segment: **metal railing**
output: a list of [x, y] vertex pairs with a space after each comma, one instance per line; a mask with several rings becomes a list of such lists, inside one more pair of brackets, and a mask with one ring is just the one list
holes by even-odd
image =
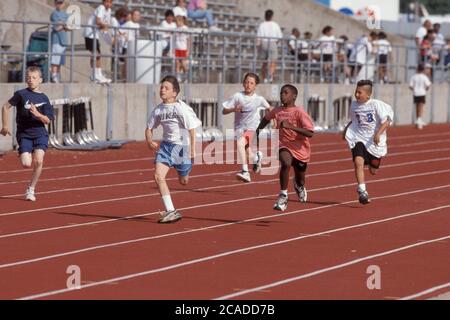
[[[108, 32], [102, 32], [96, 26], [82, 25], [79, 30], [66, 31], [71, 36], [65, 54], [53, 53], [50, 43], [53, 25], [49, 22], [0, 20], [0, 23], [20, 25], [22, 38], [15, 41], [21, 43], [21, 49], [6, 50], [0, 49], [1, 61], [14, 61], [11, 57], [21, 57], [14, 60], [17, 64], [21, 63], [21, 76], [23, 82], [27, 65], [35, 56], [48, 63], [54, 55], [66, 55], [70, 60], [68, 82], [74, 82], [74, 71], [80, 69], [74, 62], [76, 57], [94, 61], [99, 57], [102, 61], [111, 59], [111, 76], [113, 82], [125, 81], [120, 74], [120, 58], [134, 66], [134, 77], [127, 82], [138, 82], [142, 80], [137, 75], [138, 61], [150, 61], [161, 69], [161, 74], [177, 74], [184, 81], [190, 83], [240, 83], [245, 72], [261, 73], [262, 64], [272, 61], [271, 57], [261, 58], [261, 48], [257, 45], [262, 39], [275, 44], [279, 56], [275, 59], [277, 70], [274, 81], [280, 82], [309, 83], [344, 83], [355, 79], [355, 75], [348, 77], [348, 70], [355, 65], [348, 60], [347, 52], [342, 49], [345, 44], [336, 40], [332, 45], [332, 53], [326, 52], [317, 40], [294, 40], [294, 55], [289, 52], [288, 44], [292, 39], [257, 38], [255, 34], [228, 32], [211, 32], [201, 29], [193, 29], [184, 31], [163, 29], [156, 27], [143, 27], [136, 29], [121, 27], [115, 28], [111, 27]], [[392, 45], [392, 51], [385, 67], [389, 74], [389, 83], [405, 83], [416, 69], [419, 61], [430, 63], [433, 81], [440, 82], [448, 81], [449, 76], [448, 67], [443, 64], [448, 50], [442, 49], [436, 52], [441, 59], [435, 61], [420, 60], [420, 48], [415, 47]], [[82, 33], [86, 27], [93, 27], [95, 36], [112, 39], [121, 32], [132, 31], [135, 39], [148, 40], [154, 45], [151, 54], [141, 54], [138, 49], [138, 41], [130, 42], [134, 47], [133, 54], [123, 54], [120, 50], [119, 41], [113, 41], [111, 53], [97, 53], [95, 40], [93, 53], [78, 51], [84, 48], [84, 44], [74, 42], [80, 36], [76, 33]], [[47, 51], [28, 51], [27, 34], [37, 26], [47, 35]], [[362, 66], [366, 73], [363, 78], [371, 78], [376, 82], [380, 82], [378, 70], [382, 65], [377, 54], [369, 53], [370, 59]], [[177, 37], [183, 34], [187, 36], [190, 47], [186, 58], [175, 57], [173, 51]], [[168, 55], [163, 55], [159, 52], [163, 44], [169, 44], [163, 40], [163, 34], [169, 34], [170, 50]], [[176, 66], [182, 60], [187, 60], [188, 70], [184, 76], [178, 72]], [[157, 68], [154, 67], [140, 74], [153, 73], [153, 79], [157, 79]], [[45, 79], [50, 79], [50, 69], [44, 70]], [[306, 42], [308, 47], [301, 47]], [[299, 55], [303, 51], [303, 56]]]

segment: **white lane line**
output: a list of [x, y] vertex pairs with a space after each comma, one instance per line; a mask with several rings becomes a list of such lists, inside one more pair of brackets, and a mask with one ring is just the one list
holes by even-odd
[[[46, 182], [52, 182], [57, 181], [72, 180], [78, 178], [86, 178], [100, 176], [112, 175], [125, 173], [140, 172], [145, 172], [154, 171], [154, 168], [146, 169], [137, 169], [121, 171], [115, 171], [103, 173], [93, 174], [86, 174], [77, 176], [63, 177], [56, 178], [40, 179], [39, 183]], [[351, 161], [348, 157], [343, 158], [321, 161], [314, 161], [310, 163], [310, 166], [314, 166], [318, 165]], [[437, 148], [439, 149], [434, 149], [420, 150], [421, 153], [428, 153], [437, 152], [450, 151], [450, 148]], [[392, 153], [387, 156], [389, 157], [400, 156], [402, 155], [417, 154], [417, 150], [413, 151], [402, 152]], [[25, 184], [29, 183], [29, 179], [26, 180], [16, 181], [0, 182], [0, 185], [21, 184], [21, 183]], [[263, 170], [267, 170], [267, 168], [263, 167]]]
[[397, 248], [371, 255], [356, 259], [337, 265], [331, 266], [327, 268], [320, 269], [309, 273], [300, 275], [264, 285], [257, 287], [226, 295], [213, 299], [216, 300], [225, 300], [234, 298], [258, 291], [265, 290], [290, 283], [322, 274], [328, 272], [354, 265], [364, 261], [370, 260], [384, 256], [389, 255], [410, 249], [450, 239], [450, 235], [426, 241], [423, 241], [409, 245]]
[[[158, 273], [212, 260], [241, 253], [284, 244], [294, 242], [303, 239], [326, 235], [348, 230], [359, 228], [412, 216], [428, 212], [432, 212], [450, 207], [450, 205], [446, 205], [438, 208], [434, 208], [430, 209], [394, 217], [364, 223], [325, 231], [313, 234], [277, 241], [234, 250], [183, 262], [155, 269], [148, 270], [143, 272], [134, 273], [101, 281], [93, 282], [82, 286], [75, 290], [80, 290], [105, 284], [127, 280], [152, 274]], [[281, 282], [274, 283], [264, 286], [264, 288], [270, 287], [294, 281], [300, 279], [340, 268], [367, 260], [390, 254], [431, 243], [448, 239], [450, 236], [421, 242], [387, 251], [350, 261], [346, 263], [328, 268], [319, 270], [308, 274], [293, 278], [286, 279]], [[20, 298], [19, 300], [28, 300], [37, 299], [69, 292], [75, 289], [64, 288], [59, 290], [50, 291]], [[226, 296], [220, 297], [215, 299], [228, 299], [232, 297], [264, 289], [261, 287], [250, 289]]]
[[[211, 226], [165, 234], [117, 242], [69, 251], [51, 255], [13, 262], [0, 265], [0, 269], [3, 269], [53, 259], [102, 249], [143, 242], [153, 240], [171, 237], [214, 229], [257, 221], [273, 218], [283, 217], [299, 213], [321, 210], [334, 207], [345, 204], [357, 203], [359, 201], [351, 200], [343, 203], [319, 206], [314, 208], [297, 210], [281, 214], [277, 214], [253, 218], [240, 221], [221, 224]], [[446, 185], [427, 189], [423, 189], [397, 194], [372, 198], [376, 200], [406, 196], [422, 192], [439, 190], [450, 187], [450, 185]], [[399, 217], [407, 217], [450, 207], [450, 205], [446, 206], [442, 206], [437, 209], [434, 208], [405, 215], [383, 219], [382, 221], [388, 221], [397, 219]]]
[[[146, 184], [153, 185], [155, 181], [151, 180], [142, 181], [134, 182], [113, 184], [99, 185], [91, 186], [93, 185], [79, 187], [75, 188], [70, 188], [47, 191], [38, 192], [35, 194], [39, 195], [59, 193], [66, 192], [83, 191], [87, 190], [107, 188], [117, 187]], [[416, 161], [404, 162], [396, 164], [384, 165], [382, 167], [383, 169], [387, 168], [403, 166], [407, 166], [415, 164], [430, 163], [443, 161], [450, 160], [450, 157], [445, 157], [441, 158], [436, 158], [428, 160], [420, 160]], [[345, 170], [341, 170], [329, 172], [321, 173], [309, 174], [308, 178], [316, 176], [331, 175], [331, 174], [353, 172], [355, 169], [347, 169]], [[6, 195], [0, 196], [0, 198], [8, 198], [23, 197], [23, 192], [18, 194]], [[179, 178], [167, 178], [168, 181], [172, 180], [176, 180]], [[267, 180], [268, 182], [275, 181], [279, 181], [276, 179], [272, 180]], [[208, 190], [208, 188], [205, 188], [201, 190]], [[190, 178], [196, 177], [195, 175]], [[255, 182], [251, 182], [250, 185]]]
[[[110, 164], [124, 163], [131, 162], [146, 161], [150, 161], [156, 159], [153, 157], [141, 157], [143, 158], [138, 158], [118, 160], [104, 161], [83, 163], [70, 165], [64, 165], [49, 167], [44, 167], [43, 170], [50, 170], [59, 169], [74, 168]], [[442, 133], [435, 133], [420, 135], [409, 135], [401, 136], [389, 137], [389, 141], [394, 140], [400, 140], [404, 139], [417, 138], [421, 140], [427, 137], [440, 137], [450, 135], [447, 131]], [[331, 142], [317, 143], [312, 146], [314, 147], [327, 146], [346, 145], [345, 141], [341, 140], [343, 141], [337, 142]], [[4, 173], [25, 172], [31, 172], [31, 169], [19, 169], [15, 170], [8, 170], [0, 171], [0, 174]], [[390, 146], [391, 148], [404, 146], [402, 145], [394, 145]], [[426, 142], [426, 141], [422, 144], [431, 143], [435, 143], [435, 141]], [[341, 150], [347, 150], [345, 148]]]
[[436, 291], [450, 287], [450, 282], [448, 282], [448, 283], [430, 288], [430, 289], [425, 290], [415, 294], [404, 297], [398, 300], [410, 300], [418, 298], [425, 295], [430, 294]]

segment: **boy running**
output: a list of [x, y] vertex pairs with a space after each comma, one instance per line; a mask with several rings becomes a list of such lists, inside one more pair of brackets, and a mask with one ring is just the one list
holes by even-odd
[[307, 202], [307, 192], [305, 186], [305, 175], [311, 152], [309, 139], [314, 135], [314, 126], [310, 117], [302, 108], [295, 105], [298, 94], [297, 88], [292, 85], [288, 84], [281, 87], [280, 98], [282, 106], [275, 108], [262, 119], [256, 131], [258, 147], [259, 145], [259, 131], [266, 127], [270, 120], [275, 119], [279, 130], [279, 158], [281, 167], [280, 172], [280, 187], [281, 189], [278, 200], [274, 206], [274, 210], [283, 211], [287, 209], [288, 199], [288, 188], [290, 167], [294, 167], [295, 176], [294, 181], [294, 188], [300, 202]]
[[25, 198], [30, 201], [36, 201], [35, 193], [35, 189], [42, 171], [45, 152], [48, 147], [48, 133], [45, 127], [54, 117], [53, 108], [47, 96], [40, 91], [40, 85], [43, 81], [41, 71], [39, 67], [29, 67], [26, 72], [26, 80], [28, 87], [15, 92], [13, 96], [3, 105], [2, 112], [2, 128], [0, 132], [3, 136], [11, 135], [11, 130], [9, 124], [10, 110], [13, 106], [17, 108], [17, 117], [16, 115], [17, 131], [16, 138], [19, 145], [19, 152], [21, 163], [24, 168], [31, 168], [33, 163], [32, 181], [26, 191]]
[[354, 164], [356, 178], [358, 185], [359, 202], [364, 205], [370, 202], [369, 196], [366, 188], [364, 174], [364, 165], [368, 165], [370, 173], [374, 175], [379, 167], [381, 160], [387, 153], [387, 137], [386, 130], [393, 121], [394, 114], [391, 106], [379, 100], [371, 99], [372, 89], [373, 85], [371, 80], [362, 80], [357, 83], [355, 94], [356, 101], [353, 101], [351, 107], [351, 120], [344, 129], [343, 138], [347, 141], [352, 153]]
[[254, 163], [253, 168], [254, 172], [259, 172], [262, 158], [262, 154], [259, 150], [254, 158], [250, 145], [256, 129], [260, 121], [260, 110], [265, 109], [272, 110], [269, 104], [263, 97], [256, 94], [256, 88], [259, 83], [259, 76], [253, 73], [249, 73], [245, 75], [243, 83], [244, 90], [235, 94], [223, 103], [223, 109], [222, 113], [225, 115], [234, 112], [235, 114], [235, 134], [237, 141], [237, 148], [239, 160], [242, 165], [242, 171], [236, 174], [237, 179], [246, 182], [251, 182], [251, 177], [248, 168], [248, 163]]
[[[166, 176], [170, 168], [174, 168], [178, 173], [180, 185], [187, 185], [189, 178], [189, 174], [192, 169], [192, 160], [195, 156], [195, 129], [201, 125], [201, 121], [196, 116], [192, 108], [177, 98], [180, 91], [180, 86], [178, 80], [173, 76], [167, 76], [161, 80], [160, 95], [162, 103], [155, 108], [150, 116], [145, 134], [147, 143], [150, 149], [157, 151], [157, 153], [155, 161], [156, 165], [154, 178], [158, 187], [166, 210], [159, 219], [159, 223], [171, 223], [179, 220], [183, 217], [174, 207], [166, 181]], [[153, 130], [162, 125], [163, 133], [162, 141], [160, 145], [153, 140]], [[188, 132], [189, 137], [185, 136]]]

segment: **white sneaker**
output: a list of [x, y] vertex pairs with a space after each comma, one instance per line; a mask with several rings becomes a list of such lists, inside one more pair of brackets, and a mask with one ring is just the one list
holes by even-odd
[[246, 182], [251, 182], [251, 177], [249, 172], [247, 171], [242, 171], [238, 173], [237, 174], [236, 176], [238, 180]]
[[281, 211], [285, 211], [287, 208], [288, 202], [288, 198], [286, 195], [282, 194], [280, 194], [278, 199], [273, 208], [274, 210]]
[[26, 191], [25, 197], [27, 201], [34, 201], [32, 202], [36, 201], [35, 193], [34, 188], [28, 187]]
[[181, 219], [182, 217], [182, 216], [177, 210], [173, 210], [171, 211], [167, 211], [162, 214], [158, 222], [159, 223], [173, 223]]
[[307, 201], [307, 191], [305, 187], [303, 186], [299, 187], [294, 179], [294, 188], [299, 200], [299, 202], [304, 203], [308, 202]]
[[100, 78], [100, 82], [103, 83], [104, 83], [108, 84], [112, 82], [112, 80], [106, 77], [102, 74], [101, 74], [99, 78]]

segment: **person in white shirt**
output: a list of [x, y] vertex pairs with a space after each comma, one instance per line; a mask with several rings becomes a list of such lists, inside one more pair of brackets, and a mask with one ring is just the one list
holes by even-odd
[[[267, 10], [265, 13], [265, 22], [261, 23], [258, 29], [257, 34], [257, 44], [260, 48], [260, 58], [264, 61], [262, 64], [262, 77], [265, 83], [269, 82], [272, 83], [273, 81], [276, 68], [276, 61], [278, 58], [278, 47], [279, 39], [284, 38], [280, 26], [276, 22], [272, 21], [274, 14], [273, 10]], [[269, 72], [269, 78], [266, 77], [268, 70]], [[269, 67], [269, 70], [266, 69]]]
[[95, 43], [96, 50], [98, 54], [96, 58], [95, 67], [94, 66], [93, 56], [91, 59], [91, 66], [94, 70], [94, 74], [90, 76], [91, 81], [102, 83], [110, 83], [111, 79], [106, 78], [102, 73], [101, 64], [101, 57], [99, 56], [101, 53], [99, 40], [99, 34], [108, 32], [108, 28], [111, 24], [111, 16], [112, 0], [103, 0], [103, 4], [97, 7], [93, 14], [89, 17], [88, 24], [90, 26], [96, 26], [94, 27], [88, 27], [84, 29], [84, 34], [86, 49], [93, 54], [94, 50], [94, 39]]
[[415, 39], [417, 47], [420, 48], [421, 44], [423, 40], [427, 34], [428, 30], [433, 29], [433, 26], [430, 20], [425, 20], [422, 26], [416, 31], [416, 35]]
[[[318, 40], [319, 44], [317, 45], [320, 50], [321, 60], [323, 64], [323, 69], [325, 78], [331, 78], [331, 73], [333, 65], [333, 56], [336, 51], [336, 39], [333, 33], [333, 28], [330, 26], [325, 26], [322, 31], [322, 36]], [[321, 79], [322, 83], [325, 79]]]
[[[175, 21], [175, 16], [173, 11], [168, 9], [165, 13], [165, 18], [166, 19], [161, 22], [160, 27], [169, 30], [174, 30], [178, 27]], [[173, 33], [169, 32], [161, 32], [160, 34], [161, 38], [165, 43], [165, 45], [163, 45], [163, 55], [166, 56], [169, 54], [171, 48], [172, 38]]]
[[189, 30], [186, 24], [186, 17], [182, 16], [175, 16], [177, 26], [177, 30], [182, 31], [175, 34], [175, 49], [176, 67], [176, 71], [180, 82], [183, 77], [188, 71], [188, 62], [190, 43], [190, 38], [189, 34], [184, 32]]
[[[166, 76], [161, 81], [160, 92], [160, 96], [162, 103], [155, 108], [150, 115], [145, 133], [146, 141], [149, 148], [157, 152], [155, 160], [156, 167], [154, 177], [163, 201], [166, 211], [160, 216], [159, 223], [172, 223], [179, 220], [183, 217], [174, 207], [166, 180], [170, 168], [174, 168], [178, 172], [179, 183], [184, 186], [188, 184], [189, 179], [189, 175], [192, 170], [192, 161], [195, 157], [195, 142], [196, 134], [195, 129], [201, 126], [201, 122], [197, 117], [191, 107], [182, 101], [177, 99], [181, 87], [175, 76]], [[160, 144], [153, 140], [153, 130], [162, 125], [163, 133], [162, 140]]]
[[172, 9], [175, 17], [180, 16], [182, 16], [186, 18], [186, 19], [188, 18], [187, 7], [185, 1], [186, 0], [177, 0], [176, 2], [176, 6]]
[[373, 42], [376, 54], [377, 54], [378, 73], [378, 77], [381, 83], [388, 83], [387, 72], [387, 68], [388, 58], [392, 51], [392, 47], [390, 43], [387, 39], [387, 34], [381, 31], [378, 35], [378, 39]]
[[[120, 29], [127, 21], [129, 13], [127, 8], [123, 7], [117, 9], [114, 16], [111, 21], [112, 33], [113, 37], [112, 48], [112, 53], [115, 54], [116, 50], [118, 55], [125, 55], [126, 53], [125, 43], [127, 42], [127, 35], [125, 30]], [[114, 57], [113, 57], [112, 69], [114, 73], [115, 64], [118, 63], [119, 68], [119, 79], [126, 79], [126, 73], [125, 64], [126, 60], [123, 56], [118, 58], [118, 62], [117, 63]]]
[[253, 171], [257, 173], [261, 170], [262, 153], [258, 151], [255, 156], [252, 151], [251, 144], [254, 134], [261, 120], [261, 110], [271, 110], [269, 103], [263, 97], [256, 94], [256, 88], [260, 81], [258, 75], [253, 73], [249, 73], [244, 76], [243, 84], [244, 90], [235, 94], [223, 103], [223, 115], [235, 112], [235, 119], [234, 123], [235, 135], [237, 142], [237, 148], [239, 160], [242, 165], [242, 171], [237, 174], [237, 179], [249, 183], [251, 179], [248, 167], [249, 162], [253, 164]]
[[[131, 49], [128, 47], [133, 46], [133, 49], [137, 42], [137, 38], [139, 35], [140, 24], [141, 16], [139, 9], [133, 9], [130, 14], [131, 14], [131, 19], [126, 22], [123, 26], [123, 29], [122, 29], [126, 36], [126, 40], [123, 46], [124, 48], [123, 50], [124, 54], [128, 53]], [[127, 65], [126, 60], [125, 62], [125, 71], [127, 67]], [[136, 50], [131, 50], [133, 51], [131, 52], [135, 52], [137, 55]]]
[[372, 42], [377, 39], [377, 34], [374, 32], [370, 32], [369, 36], [365, 35], [361, 36], [356, 42], [354, 46], [350, 55], [349, 60], [351, 67], [352, 71], [352, 75], [354, 78], [358, 76], [362, 68], [368, 64], [371, 58], [373, 50]]
[[431, 85], [431, 81], [429, 79], [425, 74], [425, 68], [423, 64], [419, 64], [417, 69], [417, 73], [410, 79], [409, 87], [413, 92], [413, 100], [416, 107], [416, 125], [417, 129], [421, 130], [425, 124], [423, 120], [423, 113], [424, 107], [426, 103], [426, 92], [430, 89]]
[[351, 120], [344, 129], [343, 136], [352, 152], [356, 178], [358, 185], [357, 189], [359, 202], [364, 205], [370, 202], [369, 196], [366, 189], [364, 173], [364, 166], [368, 165], [370, 173], [374, 175], [380, 166], [381, 160], [387, 153], [387, 137], [386, 130], [393, 121], [394, 115], [392, 107], [381, 100], [371, 99], [373, 84], [371, 80], [362, 80], [357, 83], [355, 94], [356, 101], [352, 102], [350, 111], [351, 115]]

